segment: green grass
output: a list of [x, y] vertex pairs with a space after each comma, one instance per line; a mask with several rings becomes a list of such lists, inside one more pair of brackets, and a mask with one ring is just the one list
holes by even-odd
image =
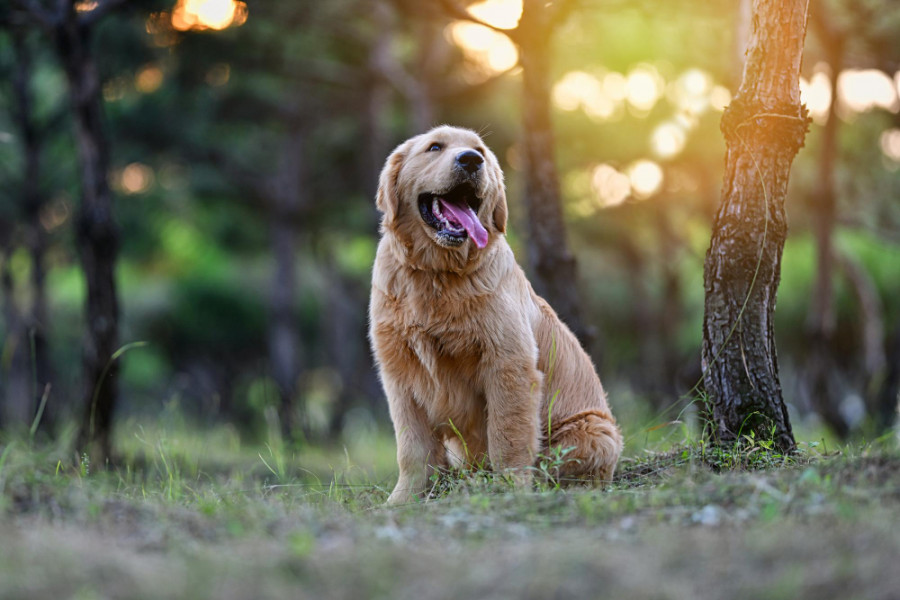
[[260, 446], [246, 445], [230, 427], [199, 431], [179, 427], [163, 430], [128, 422], [118, 431], [121, 456], [115, 465], [91, 465], [66, 450], [69, 439], [52, 446], [24, 438], [0, 440], [0, 597], [5, 598], [548, 598], [552, 597], [657, 598], [895, 598], [900, 582], [895, 563], [900, 553], [900, 455], [895, 437], [841, 448], [802, 443], [800, 453], [786, 458], [750, 442], [725, 451], [689, 441], [629, 449], [615, 482], [602, 488], [568, 485], [553, 478], [554, 456], [532, 491], [516, 492], [504, 478], [478, 472], [440, 479], [430, 499], [394, 509], [381, 507], [396, 477], [392, 440], [375, 432], [356, 436], [346, 447], [289, 449], [274, 436]]

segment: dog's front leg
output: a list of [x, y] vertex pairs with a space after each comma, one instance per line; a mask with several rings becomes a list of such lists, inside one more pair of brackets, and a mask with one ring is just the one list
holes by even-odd
[[387, 394], [390, 414], [395, 430], [399, 471], [398, 481], [386, 503], [393, 505], [403, 504], [411, 501], [426, 490], [430, 473], [434, 467], [444, 466], [446, 461], [446, 452], [433, 430], [428, 424], [425, 412], [414, 400], [412, 393], [398, 385], [385, 381], [385, 390]]
[[486, 384], [488, 452], [491, 463], [495, 470], [511, 469], [517, 485], [524, 486], [531, 482], [533, 472], [528, 468], [533, 465], [539, 448], [540, 428], [540, 403], [542, 391], [542, 375], [534, 365], [508, 364], [488, 374]]

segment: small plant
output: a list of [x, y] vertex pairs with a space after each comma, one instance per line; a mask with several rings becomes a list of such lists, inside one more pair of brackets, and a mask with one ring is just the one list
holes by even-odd
[[575, 450], [575, 446], [563, 448], [562, 446], [552, 446], [546, 454], [539, 454], [536, 466], [532, 467], [536, 472], [540, 481], [544, 482], [550, 489], [557, 490], [561, 489], [563, 481], [561, 476], [562, 468], [568, 464], [581, 462], [576, 459], [567, 458], [568, 454]]

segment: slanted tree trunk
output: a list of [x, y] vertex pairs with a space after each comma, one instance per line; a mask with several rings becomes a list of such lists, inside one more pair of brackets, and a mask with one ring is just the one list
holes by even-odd
[[113, 417], [117, 396], [117, 366], [111, 357], [118, 347], [118, 325], [119, 309], [114, 272], [119, 243], [119, 232], [113, 216], [113, 198], [107, 180], [109, 165], [108, 141], [104, 130], [99, 78], [92, 54], [90, 41], [91, 27], [79, 22], [73, 1], [69, 0], [54, 31], [57, 53], [67, 77], [75, 126], [81, 179], [81, 199], [76, 222], [76, 239], [87, 286], [83, 364], [82, 417], [78, 441], [79, 450], [90, 454], [96, 463], [104, 461], [110, 456]]
[[778, 374], [773, 320], [783, 247], [787, 231], [784, 204], [792, 160], [803, 143], [808, 125], [807, 110], [801, 105], [798, 82], [807, 20], [807, 0], [754, 0], [752, 28], [741, 86], [731, 105], [726, 109], [721, 126], [727, 144], [725, 176], [721, 203], [714, 221], [712, 237], [704, 268], [705, 300], [702, 355], [705, 386], [712, 415], [712, 434], [718, 442], [728, 442], [750, 433], [764, 439], [772, 438], [779, 449], [789, 451], [795, 444]]
[[551, 118], [550, 70], [551, 58], [551, 32], [550, 11], [546, 9], [542, 0], [524, 0], [523, 13], [514, 38], [519, 48], [523, 82], [523, 144], [526, 160], [526, 184], [525, 199], [528, 212], [529, 234], [528, 246], [530, 262], [534, 272], [533, 284], [537, 292], [547, 300], [584, 345], [588, 345], [591, 337], [582, 320], [577, 283], [576, 261], [568, 246], [557, 170], [554, 157], [554, 139]]

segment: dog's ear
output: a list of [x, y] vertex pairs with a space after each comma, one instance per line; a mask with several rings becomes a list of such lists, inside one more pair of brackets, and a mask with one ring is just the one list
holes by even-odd
[[389, 156], [380, 174], [376, 200], [376, 208], [384, 214], [384, 224], [388, 225], [393, 221], [397, 214], [400, 202], [398, 186], [398, 181], [401, 168], [406, 156], [406, 142], [397, 147]]
[[501, 233], [505, 233], [507, 224], [508, 214], [508, 209], [505, 194], [502, 190], [499, 194], [499, 199], [494, 208], [492, 217], [496, 229]]

